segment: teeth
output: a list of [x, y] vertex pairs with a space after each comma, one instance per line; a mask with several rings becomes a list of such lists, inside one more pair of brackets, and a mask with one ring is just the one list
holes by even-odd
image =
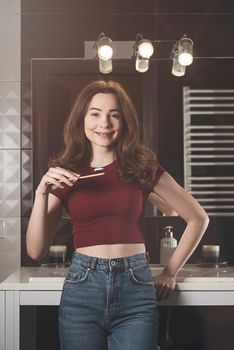
[[110, 133], [99, 133], [101, 132], [97, 133], [98, 135], [105, 136], [110, 136], [112, 134]]

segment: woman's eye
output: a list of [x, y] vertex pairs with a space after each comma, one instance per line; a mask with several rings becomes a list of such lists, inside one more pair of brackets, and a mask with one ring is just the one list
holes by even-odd
[[91, 113], [91, 116], [97, 117], [99, 114], [94, 112], [95, 113]]
[[120, 119], [120, 114], [112, 114], [111, 116], [116, 119]]

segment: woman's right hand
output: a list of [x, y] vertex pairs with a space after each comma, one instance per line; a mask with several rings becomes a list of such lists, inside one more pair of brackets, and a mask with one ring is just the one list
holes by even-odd
[[57, 188], [64, 188], [63, 184], [65, 184], [69, 186], [73, 186], [74, 183], [78, 180], [80, 175], [76, 173], [66, 169], [58, 167], [50, 167], [47, 172], [42, 178], [37, 188], [37, 192], [41, 192], [39, 193], [45, 194], [49, 193], [49, 189], [55, 190]]
[[176, 278], [167, 274], [164, 269], [160, 274], [153, 277], [156, 288], [157, 294], [157, 298], [158, 300], [162, 300], [170, 297], [170, 295], [174, 289], [175, 287], [176, 282]]

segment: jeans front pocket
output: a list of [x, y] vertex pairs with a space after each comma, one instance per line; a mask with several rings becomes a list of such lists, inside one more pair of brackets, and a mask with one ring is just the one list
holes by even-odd
[[81, 283], [87, 280], [88, 277], [90, 272], [90, 268], [85, 268], [81, 266], [76, 266], [74, 269], [74, 266], [71, 266], [67, 273], [65, 280], [65, 284], [68, 285], [72, 285], [76, 284]]
[[150, 268], [146, 265], [138, 267], [134, 268], [131, 268], [129, 269], [130, 275], [131, 280], [135, 283], [142, 285], [150, 286], [154, 286], [154, 282], [153, 281], [151, 272]]

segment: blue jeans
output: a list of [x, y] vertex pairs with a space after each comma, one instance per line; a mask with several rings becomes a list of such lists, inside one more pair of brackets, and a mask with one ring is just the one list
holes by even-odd
[[147, 253], [142, 253], [127, 257], [111, 259], [98, 258], [89, 256], [75, 252], [72, 259], [72, 263], [66, 276], [59, 309], [59, 330], [61, 350], [156, 350], [158, 327], [158, 311], [155, 288], [148, 262]]

